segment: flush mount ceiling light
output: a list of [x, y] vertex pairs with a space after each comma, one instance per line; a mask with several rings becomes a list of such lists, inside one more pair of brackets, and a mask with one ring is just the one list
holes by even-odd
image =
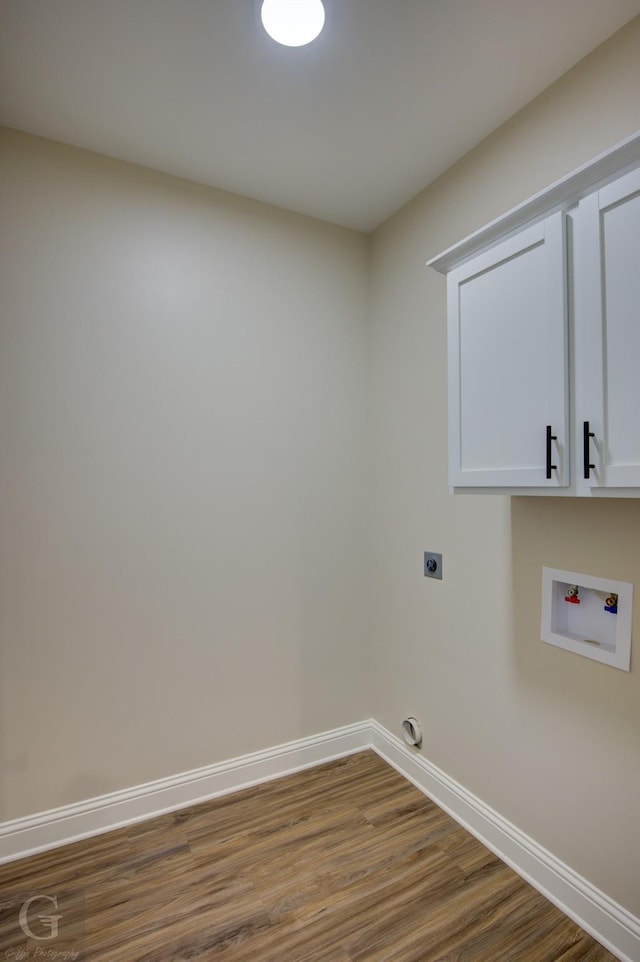
[[294, 47], [306, 45], [317, 37], [323, 28], [325, 20], [325, 11], [321, 0], [264, 0], [261, 9], [261, 19], [266, 32], [276, 41], [282, 45]]

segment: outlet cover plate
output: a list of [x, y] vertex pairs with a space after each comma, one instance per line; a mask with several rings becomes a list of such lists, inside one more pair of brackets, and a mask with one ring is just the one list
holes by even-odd
[[442, 553], [426, 552], [425, 550], [424, 555], [424, 573], [425, 577], [442, 580]]

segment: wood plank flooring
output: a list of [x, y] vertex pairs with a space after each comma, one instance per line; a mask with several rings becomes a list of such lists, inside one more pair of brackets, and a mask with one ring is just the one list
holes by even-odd
[[[277, 781], [4, 866], [0, 866], [0, 958], [94, 962], [250, 962], [615, 962], [614, 957], [563, 915], [422, 794], [372, 752], [364, 752]], [[22, 916], [31, 938], [20, 928], [18, 914], [30, 896], [37, 896]], [[38, 917], [57, 914], [61, 917], [50, 924]]]

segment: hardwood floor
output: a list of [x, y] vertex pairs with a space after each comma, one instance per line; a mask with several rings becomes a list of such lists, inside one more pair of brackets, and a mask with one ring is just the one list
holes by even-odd
[[[574, 924], [372, 752], [365, 752], [277, 781], [4, 866], [0, 866], [0, 958], [133, 962], [205, 962], [524, 962], [615, 962], [614, 957]], [[21, 908], [25, 927], [37, 938], [28, 939], [18, 922]], [[46, 915], [61, 916], [47, 927]], [[39, 896], [24, 910], [28, 897]]]

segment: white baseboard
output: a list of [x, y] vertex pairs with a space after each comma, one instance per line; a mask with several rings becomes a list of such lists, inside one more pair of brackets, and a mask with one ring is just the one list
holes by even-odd
[[544, 895], [623, 962], [640, 962], [640, 920], [608, 897], [417, 752], [372, 719], [231, 760], [0, 825], [0, 863], [7, 862], [230, 793], [369, 748], [370, 747]]
[[371, 723], [366, 721], [233, 759], [95, 798], [0, 824], [0, 864], [11, 861], [221, 796], [359, 751], [370, 746]]
[[623, 962], [640, 962], [640, 919], [630, 913], [471, 793], [376, 722], [371, 721], [371, 745], [377, 753], [477, 838], [542, 894]]

